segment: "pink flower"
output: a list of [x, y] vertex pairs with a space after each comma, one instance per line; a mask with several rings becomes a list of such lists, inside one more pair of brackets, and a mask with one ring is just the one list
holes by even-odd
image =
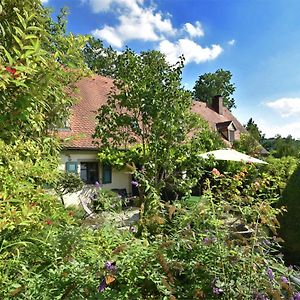
[[216, 176], [220, 176], [221, 174], [218, 169], [214, 168], [213, 168], [211, 172], [212, 174]]

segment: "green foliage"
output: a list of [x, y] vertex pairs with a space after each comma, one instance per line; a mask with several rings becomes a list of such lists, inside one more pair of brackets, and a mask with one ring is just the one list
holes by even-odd
[[[150, 222], [160, 224], [160, 233], [156, 235], [142, 238], [131, 238], [129, 243], [120, 245], [112, 252], [109, 260], [115, 262], [117, 271], [113, 273], [114, 278], [112, 283], [105, 286], [99, 299], [213, 299], [217, 298], [226, 299], [251, 299], [264, 296], [276, 299], [279, 295], [284, 299], [289, 299], [296, 289], [290, 282], [285, 284], [281, 281], [281, 276], [289, 277], [293, 272], [283, 265], [280, 256], [276, 255], [278, 244], [275, 238], [269, 237], [266, 230], [268, 225], [262, 222], [263, 218], [268, 218], [276, 222], [276, 216], [279, 211], [273, 208], [265, 201], [258, 201], [240, 209], [238, 204], [229, 203], [225, 198], [222, 202], [216, 201], [210, 195], [194, 205], [186, 208], [182, 207], [182, 202], [171, 205], [166, 205], [166, 217], [152, 216]], [[270, 273], [269, 269], [272, 269], [273, 278]], [[106, 271], [103, 275], [111, 274]]]
[[274, 138], [266, 139], [263, 141], [263, 145], [277, 158], [289, 156], [293, 156], [299, 158], [300, 152], [300, 144], [299, 140], [296, 140], [290, 135], [285, 138], [284, 138], [279, 135], [278, 135]]
[[66, 171], [61, 171], [57, 176], [54, 185], [54, 189], [60, 197], [63, 205], [64, 203], [63, 196], [69, 193], [74, 193], [82, 189], [82, 188], [84, 184], [78, 174], [70, 173], [64, 172]]
[[[272, 207], [273, 196], [264, 192], [265, 196], [261, 197], [264, 186], [261, 181], [258, 187], [256, 182], [260, 177], [255, 166], [248, 164], [247, 169], [234, 175], [213, 173], [208, 194], [197, 203], [190, 203], [187, 207], [183, 201], [166, 204], [160, 214], [144, 218], [140, 221], [147, 224], [148, 231], [144, 231], [139, 238], [136, 234], [107, 227], [101, 222], [96, 230], [81, 226], [78, 220], [74, 219], [76, 212], [72, 210], [66, 211], [53, 196], [47, 195], [42, 187], [47, 182], [55, 181], [56, 173], [53, 168], [50, 156], [47, 163], [39, 159], [33, 160], [29, 154], [34, 145], [30, 142], [13, 147], [1, 143], [0, 180], [1, 184], [0, 219], [0, 279], [0, 297], [7, 300], [13, 296], [22, 299], [68, 298], [105, 299], [211, 299], [219, 297], [223, 299], [253, 299], [253, 294], [267, 295], [271, 298], [280, 295], [284, 299], [289, 299], [296, 288], [290, 283], [284, 284], [279, 277], [284, 276], [288, 278], [294, 272], [285, 268], [278, 255], [278, 240], [274, 238], [278, 224], [276, 217], [281, 210]], [[286, 166], [279, 174], [287, 180], [294, 166], [293, 162], [273, 160], [278, 164], [263, 166], [270, 174]], [[113, 273], [104, 267], [106, 261], [115, 262], [117, 270]], [[103, 292], [98, 292], [97, 288], [106, 277], [110, 280]], [[270, 279], [267, 274], [267, 268], [272, 268], [275, 279]], [[243, 187], [247, 192], [241, 192], [239, 181], [243, 181]], [[227, 191], [230, 181], [232, 190]], [[16, 153], [21, 153], [22, 161]]]
[[[162, 54], [156, 51], [142, 52], [139, 56], [128, 48], [124, 53], [119, 55], [117, 59], [116, 77], [115, 84], [116, 88], [109, 97], [107, 105], [102, 106], [99, 110], [98, 120], [95, 135], [99, 140], [100, 150], [100, 159], [109, 160], [111, 164], [122, 165], [131, 164], [132, 172], [135, 172], [140, 181], [139, 191], [142, 200], [150, 190], [149, 186], [156, 191], [156, 196], [150, 197], [154, 207], [159, 206], [159, 199], [162, 189], [168, 185], [177, 185], [188, 182], [189, 178], [183, 179], [183, 172], [188, 170], [182, 167], [194, 168], [194, 172], [201, 171], [198, 164], [199, 159], [195, 155], [195, 144], [199, 145], [196, 137], [191, 138], [192, 133], [196, 133], [201, 130], [207, 135], [208, 125], [198, 117], [190, 112], [190, 108], [192, 100], [191, 94], [181, 88], [181, 71], [183, 66], [182, 61], [173, 66], [169, 65]], [[142, 168], [142, 173], [133, 163], [139, 164]], [[194, 163], [191, 158], [195, 159]]]
[[262, 133], [259, 129], [257, 125], [252, 118], [250, 118], [245, 127], [248, 132], [256, 141], [261, 142], [263, 138], [264, 140], [264, 135]]
[[298, 264], [300, 257], [300, 238], [299, 225], [298, 221], [300, 209], [299, 199], [300, 191], [300, 169], [299, 164], [297, 168], [291, 176], [285, 189], [281, 200], [279, 204], [285, 206], [288, 211], [279, 218], [281, 226], [280, 233], [285, 242], [283, 245], [285, 254], [285, 258], [288, 264]]
[[[76, 219], [77, 214], [81, 219], [82, 214], [74, 209], [65, 210], [55, 195], [44, 189], [45, 185], [53, 184], [57, 179], [57, 161], [50, 156], [40, 150], [34, 141], [29, 141], [9, 146], [0, 140], [0, 279], [0, 299], [10, 299], [14, 297], [20, 299], [61, 299], [65, 298], [76, 299], [92, 299], [97, 296], [98, 274], [108, 255], [118, 244], [120, 234], [114, 230], [103, 228], [98, 231], [82, 226], [80, 220]], [[126, 241], [126, 235], [122, 240]]]
[[[64, 34], [64, 27], [51, 21], [49, 14], [41, 5], [40, 0], [25, 0], [21, 2], [17, 0], [8, 1], [2, 0], [2, 12], [0, 16], [0, 37], [1, 41], [0, 52], [0, 107], [1, 113], [0, 120], [1, 126], [0, 137], [7, 142], [13, 142], [21, 138], [25, 139], [29, 137], [37, 140], [43, 138], [49, 130], [61, 126], [68, 116], [69, 108], [73, 102], [72, 98], [68, 96], [66, 87], [78, 78], [84, 69], [83, 58], [81, 51], [86, 39], [80, 36], [76, 37]], [[75, 72], [69, 68], [78, 68]]]
[[233, 144], [234, 149], [235, 149], [238, 151], [248, 154], [248, 155], [256, 157], [260, 155], [263, 149], [263, 148], [258, 141], [258, 140], [255, 139], [252, 134], [246, 133], [242, 133], [240, 134], [240, 138], [239, 140], [235, 140]]
[[97, 190], [92, 200], [92, 205], [95, 212], [107, 211], [111, 211], [120, 212], [122, 208], [123, 200], [120, 195], [110, 190], [106, 190], [101, 188]]
[[259, 199], [267, 199], [271, 202], [277, 202], [280, 198], [287, 184], [290, 177], [293, 173], [297, 166], [297, 159], [290, 157], [279, 159], [271, 157], [267, 159], [268, 165], [258, 165], [250, 164], [244, 165], [240, 163], [231, 164], [225, 163], [221, 168], [217, 171], [214, 170], [209, 177], [213, 184], [213, 188], [211, 188], [215, 198], [220, 200], [226, 198], [231, 200], [229, 201], [239, 201], [241, 206], [245, 203], [256, 201]]
[[231, 72], [222, 69], [218, 69], [215, 73], [206, 73], [199, 76], [198, 80], [197, 80], [193, 89], [193, 93], [194, 97], [200, 101], [206, 102], [210, 104], [214, 96], [218, 95], [222, 96], [224, 101], [224, 105], [229, 109], [236, 107], [234, 98], [232, 96], [235, 90], [235, 85], [231, 81], [232, 76]]
[[103, 43], [101, 40], [90, 37], [83, 51], [86, 63], [91, 70], [97, 74], [105, 76], [115, 77], [117, 58], [117, 54], [115, 50], [110, 46], [108, 48], [104, 47]]

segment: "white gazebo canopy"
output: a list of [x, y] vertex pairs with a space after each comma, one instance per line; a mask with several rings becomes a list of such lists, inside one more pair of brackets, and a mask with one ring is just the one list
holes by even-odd
[[248, 163], [255, 163], [266, 164], [268, 163], [264, 161], [250, 156], [232, 149], [219, 149], [221, 150], [216, 150], [204, 153], [199, 155], [201, 157], [205, 159], [209, 159], [211, 157], [215, 158], [216, 160], [235, 161], [243, 162]]

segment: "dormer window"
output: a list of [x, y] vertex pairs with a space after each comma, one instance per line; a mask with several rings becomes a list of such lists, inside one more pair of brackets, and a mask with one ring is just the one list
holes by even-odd
[[229, 128], [228, 133], [228, 141], [232, 143], [235, 141], [235, 130], [230, 130]]
[[235, 140], [235, 134], [236, 128], [233, 122], [231, 121], [224, 121], [226, 122], [221, 122], [216, 124], [216, 127], [219, 132], [220, 132], [223, 137], [231, 143], [233, 143]]

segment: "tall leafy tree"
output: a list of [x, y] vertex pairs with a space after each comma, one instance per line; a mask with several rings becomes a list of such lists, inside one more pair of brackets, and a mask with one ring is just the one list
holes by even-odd
[[245, 126], [246, 129], [256, 141], [262, 141], [263, 138], [264, 140], [264, 135], [262, 133], [259, 129], [257, 124], [256, 124], [252, 118], [251, 117]]
[[0, 137], [6, 142], [13, 142], [21, 138], [42, 139], [46, 136], [50, 129], [60, 126], [68, 116], [69, 108], [73, 102], [72, 98], [68, 96], [66, 86], [74, 82], [81, 74], [84, 69], [84, 63], [82, 49], [86, 41], [86, 37], [66, 34], [64, 25], [65, 11], [60, 16], [60, 20], [56, 23], [51, 20], [49, 12], [43, 8], [39, 0], [25, 0], [21, 2], [17, 0], [3, 0], [1, 5], [0, 22], [0, 38], [1, 42], [0, 51], [0, 122], [1, 126]]
[[117, 53], [111, 46], [105, 47], [102, 41], [93, 37], [90, 37], [83, 51], [86, 63], [91, 70], [96, 73], [100, 75], [114, 77], [116, 71]]
[[229, 109], [236, 107], [235, 100], [232, 96], [235, 90], [235, 85], [231, 82], [232, 76], [231, 72], [219, 68], [216, 72], [212, 73], [207, 73], [200, 75], [194, 86], [193, 91], [194, 96], [197, 100], [206, 102], [210, 104], [214, 96], [219, 95], [223, 96], [224, 105]]
[[135, 173], [139, 181], [139, 189], [145, 205], [145, 210], [151, 211], [158, 206], [162, 189], [168, 184], [182, 186], [190, 181], [190, 173], [183, 178], [183, 170], [187, 170], [188, 165], [195, 166], [195, 172], [200, 169], [195, 153], [197, 148], [192, 146], [190, 133], [193, 129], [196, 134], [196, 129], [205, 128], [206, 124], [197, 117], [191, 114], [190, 110], [192, 99], [191, 94], [181, 88], [181, 73], [183, 65], [182, 61], [171, 67], [160, 52], [155, 51], [143, 52], [138, 55], [128, 48], [124, 53], [118, 56], [115, 85], [117, 89], [110, 95], [107, 105], [102, 106], [99, 111], [95, 137], [99, 138], [100, 152], [100, 158], [109, 160], [113, 164], [127, 165], [131, 162], [138, 162], [142, 167], [139, 172]]
[[300, 144], [290, 135], [289, 135], [285, 138], [284, 138], [279, 135], [278, 134], [275, 138], [273, 146], [274, 154], [275, 157], [283, 157], [290, 156], [299, 157], [300, 155]]

